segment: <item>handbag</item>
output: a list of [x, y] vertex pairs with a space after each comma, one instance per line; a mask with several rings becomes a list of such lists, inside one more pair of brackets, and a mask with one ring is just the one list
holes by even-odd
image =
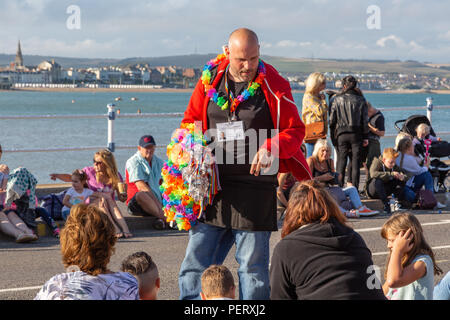
[[314, 122], [309, 124], [305, 124], [305, 136], [304, 141], [307, 143], [313, 142], [319, 139], [326, 138], [327, 133], [327, 129], [326, 122], [322, 121], [317, 121], [319, 122]]
[[424, 189], [423, 189], [418, 192], [418, 198], [417, 205], [418, 209], [429, 210], [429, 209], [433, 209], [437, 205], [437, 201], [432, 191]]
[[350, 210], [354, 208], [351, 202], [347, 197], [344, 191], [340, 187], [336, 186], [331, 186], [326, 188], [327, 190], [330, 194], [335, 200], [339, 206], [346, 210]]

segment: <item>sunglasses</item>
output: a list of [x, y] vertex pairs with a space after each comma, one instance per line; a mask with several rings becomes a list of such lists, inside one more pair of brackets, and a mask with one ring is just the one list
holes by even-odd
[[96, 161], [94, 158], [93, 160], [93, 164], [96, 165], [100, 165], [104, 163], [100, 161]]

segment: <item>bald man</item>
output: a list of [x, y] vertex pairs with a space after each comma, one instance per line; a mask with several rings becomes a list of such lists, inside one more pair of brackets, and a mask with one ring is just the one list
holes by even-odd
[[215, 154], [221, 189], [211, 205], [207, 206], [199, 222], [189, 230], [189, 241], [179, 275], [180, 299], [199, 299], [201, 290], [201, 275], [210, 264], [222, 264], [232, 246], [236, 246], [236, 259], [239, 264], [239, 299], [269, 299], [270, 294], [268, 270], [269, 258], [269, 241], [271, 232], [277, 230], [276, 200], [277, 172], [291, 172], [299, 180], [311, 179], [311, 174], [301, 149], [305, 129], [293, 99], [289, 83], [271, 66], [260, 59], [260, 48], [257, 35], [249, 29], [241, 28], [232, 32], [224, 49], [225, 56], [219, 56], [206, 66], [212, 76], [207, 84], [203, 76], [197, 84], [184, 115], [183, 123], [201, 122], [202, 129]]

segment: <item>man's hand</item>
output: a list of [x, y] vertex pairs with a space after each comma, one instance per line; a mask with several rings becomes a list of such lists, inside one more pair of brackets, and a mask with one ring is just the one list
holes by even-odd
[[369, 142], [368, 143], [368, 139], [364, 139], [362, 145], [364, 147], [368, 146]]
[[270, 168], [273, 162], [274, 158], [270, 152], [266, 149], [265, 148], [261, 148], [254, 157], [251, 166], [250, 170], [250, 174], [257, 176], [259, 175], [261, 168]]

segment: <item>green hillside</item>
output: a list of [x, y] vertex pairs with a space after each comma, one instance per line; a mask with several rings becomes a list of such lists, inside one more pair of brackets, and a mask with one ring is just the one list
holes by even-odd
[[370, 60], [343, 60], [301, 59], [295, 59], [276, 57], [265, 57], [265, 61], [276, 66], [280, 72], [289, 73], [310, 73], [315, 71], [319, 72], [366, 73], [399, 73], [410, 74], [433, 75], [444, 77], [450, 77], [450, 70], [445, 67], [437, 68], [431, 67], [426, 64], [414, 61]]
[[[413, 61], [385, 60], [347, 60], [286, 58], [269, 56], [261, 57], [267, 62], [273, 65], [282, 73], [310, 73], [315, 71], [320, 72], [353, 73], [400, 73], [409, 74], [432, 75], [443, 77], [450, 77], [450, 66], [434, 67], [421, 62]], [[25, 65], [36, 65], [45, 60], [49, 60], [53, 58], [64, 68], [74, 67], [74, 68], [106, 66], [111, 65], [119, 65], [123, 66], [141, 64], [148, 64], [150, 67], [174, 65], [186, 68], [202, 68], [206, 61], [215, 57], [215, 54], [192, 54], [186, 55], [160, 57], [138, 57], [123, 59], [105, 59], [99, 58], [95, 59], [56, 57], [28, 55], [24, 56]], [[0, 54], [0, 66], [7, 66], [12, 61], [14, 61], [14, 55]]]

